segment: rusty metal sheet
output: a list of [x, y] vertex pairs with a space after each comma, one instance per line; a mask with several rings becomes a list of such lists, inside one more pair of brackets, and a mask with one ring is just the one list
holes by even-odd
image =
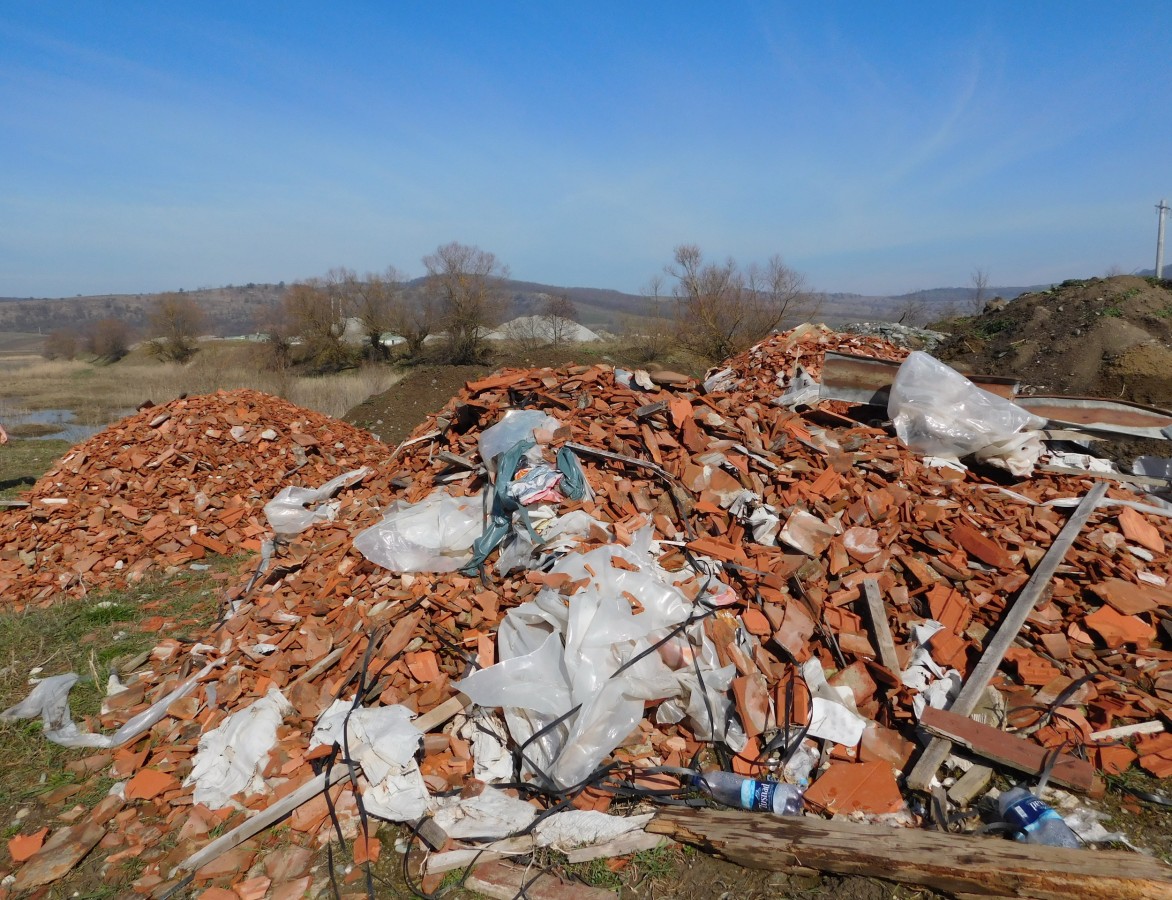
[[1016, 397], [1018, 405], [1053, 424], [1097, 433], [1167, 440], [1172, 439], [1172, 412], [1125, 401], [1061, 395], [1032, 395]]
[[[820, 399], [830, 399], [883, 407], [887, 406], [890, 387], [901, 364], [850, 354], [827, 352], [823, 366]], [[985, 390], [1007, 399], [1013, 399], [1018, 385], [1018, 379], [993, 376], [971, 376], [965, 376]]]

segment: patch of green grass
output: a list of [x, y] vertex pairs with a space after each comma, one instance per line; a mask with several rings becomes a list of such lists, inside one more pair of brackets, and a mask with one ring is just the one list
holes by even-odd
[[1172, 318], [1172, 304], [1169, 304], [1155, 311], [1154, 315], [1160, 318]]
[[981, 320], [974, 326], [974, 330], [981, 336], [986, 338], [990, 338], [998, 334], [1011, 328], [1013, 323], [1008, 317], [992, 317], [985, 320]]
[[[81, 678], [69, 695], [74, 720], [98, 714], [112, 664], [155, 647], [160, 634], [137, 627], [147, 617], [159, 615], [173, 621], [194, 620], [208, 624], [217, 618], [220, 583], [209, 577], [217, 570], [239, 566], [239, 559], [214, 560], [209, 572], [185, 572], [169, 577], [150, 578], [129, 590], [96, 592], [85, 600], [63, 600], [48, 608], [0, 612], [0, 710], [21, 701], [31, 689], [29, 679], [76, 671]], [[103, 776], [77, 776], [65, 769], [68, 763], [96, 753], [91, 749], [67, 749], [45, 741], [40, 720], [0, 722], [0, 822], [19, 805], [38, 804], [38, 799], [59, 787], [82, 782], [85, 789], [65, 800], [66, 806], [96, 804], [113, 783]], [[24, 824], [31, 824], [40, 813], [36, 810]]]
[[667, 877], [673, 873], [679, 863], [680, 857], [677, 851], [668, 846], [662, 846], [654, 849], [637, 852], [632, 859], [632, 864], [639, 873], [640, 878], [658, 879]]
[[8, 444], [0, 446], [0, 498], [12, 500], [31, 487], [71, 446], [66, 440], [26, 440], [13, 438]]
[[623, 870], [613, 871], [608, 867], [609, 860], [605, 858], [599, 858], [584, 863], [570, 864], [565, 865], [565, 870], [583, 882], [591, 886], [614, 891], [618, 891], [626, 881]]
[[1105, 308], [1102, 314], [1107, 317], [1119, 318], [1124, 316], [1122, 308], [1116, 304]]

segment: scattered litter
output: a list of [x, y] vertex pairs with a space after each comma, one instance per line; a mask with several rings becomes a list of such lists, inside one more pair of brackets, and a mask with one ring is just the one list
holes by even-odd
[[958, 372], [922, 351], [913, 351], [903, 362], [892, 385], [888, 405], [888, 413], [902, 442], [912, 451], [926, 456], [959, 457], [975, 454], [984, 461], [999, 465], [1019, 477], [1029, 475], [1044, 448], [1036, 431], [1045, 426], [1045, 420], [1026, 412], [1011, 402], [978, 387]]

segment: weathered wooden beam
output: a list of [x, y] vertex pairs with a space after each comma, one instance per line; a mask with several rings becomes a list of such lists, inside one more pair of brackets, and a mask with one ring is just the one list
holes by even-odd
[[959, 807], [967, 807], [975, 797], [985, 792], [993, 776], [993, 768], [983, 765], [975, 764], [948, 789], [948, 798]]
[[1026, 844], [998, 837], [960, 835], [797, 816], [777, 816], [731, 811], [676, 809], [660, 812], [646, 829], [700, 847], [720, 857], [747, 867], [777, 871], [814, 868], [831, 874], [868, 876], [970, 897], [1027, 897], [1045, 900], [1153, 900], [1172, 897], [1172, 868], [1150, 857], [1122, 851], [1076, 850]]
[[863, 581], [864, 593], [872, 625], [872, 630], [876, 640], [876, 647], [882, 664], [897, 677], [901, 674], [901, 670], [884, 604], [877, 581], [871, 577]]
[[[972, 713], [1004, 657], [1074, 542], [1107, 489], [1107, 483], [1100, 481], [1086, 494], [1059, 534], [1002, 620], [993, 639], [987, 644], [980, 660], [965, 682], [950, 708], [953, 712], [967, 716]], [[907, 785], [914, 790], [927, 791], [933, 778], [951, 750], [951, 742], [944, 738], [933, 738], [907, 777]]]
[[[920, 727], [933, 736], [943, 738], [968, 750], [980, 757], [1024, 773], [1040, 776], [1052, 755], [1051, 751], [1025, 739], [950, 711], [925, 707], [919, 723]], [[1067, 753], [1060, 753], [1050, 770], [1050, 781], [1085, 793], [1094, 789], [1096, 781], [1094, 765]]]

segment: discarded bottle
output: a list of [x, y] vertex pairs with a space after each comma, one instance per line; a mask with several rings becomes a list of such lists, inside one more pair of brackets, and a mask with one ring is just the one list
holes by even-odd
[[729, 772], [712, 771], [693, 776], [692, 784], [709, 793], [715, 800], [728, 806], [754, 811], [771, 812], [780, 815], [799, 815], [803, 810], [803, 791], [799, 787], [784, 783], [759, 781]]
[[1001, 794], [998, 801], [1001, 819], [1020, 830], [1016, 839], [1028, 843], [1073, 848], [1080, 848], [1083, 844], [1059, 814], [1040, 799], [1019, 785]]

